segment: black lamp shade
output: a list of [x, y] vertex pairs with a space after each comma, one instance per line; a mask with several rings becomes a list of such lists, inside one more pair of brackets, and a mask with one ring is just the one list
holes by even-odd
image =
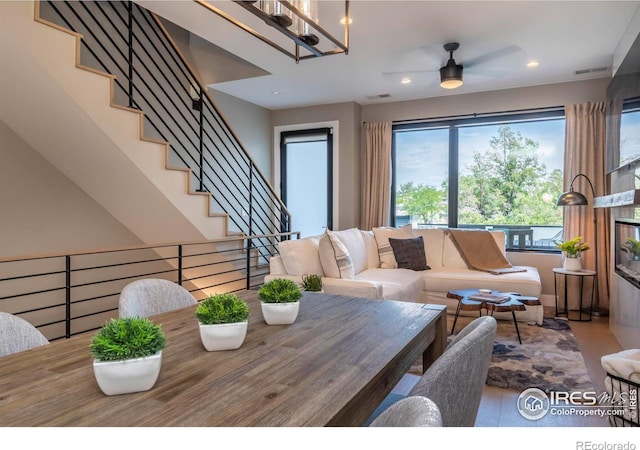
[[453, 89], [458, 87], [462, 85], [463, 83], [462, 79], [463, 75], [463, 66], [456, 64], [453, 59], [449, 59], [447, 65], [440, 68], [441, 87], [449, 89]]
[[559, 196], [557, 202], [557, 206], [585, 205], [589, 204], [585, 196], [579, 192], [571, 190], [564, 193]]

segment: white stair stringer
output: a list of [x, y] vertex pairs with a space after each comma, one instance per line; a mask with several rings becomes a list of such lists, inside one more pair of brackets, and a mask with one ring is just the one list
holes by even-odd
[[168, 166], [168, 144], [142, 137], [143, 112], [112, 104], [113, 76], [79, 65], [80, 35], [50, 24], [39, 23], [34, 15], [34, 3], [18, 1], [0, 4], [0, 55], [2, 62], [0, 89], [0, 118], [59, 170], [86, 192], [144, 242], [149, 243], [216, 239], [227, 235], [227, 214], [211, 213], [210, 194], [192, 192], [189, 186], [190, 170]]

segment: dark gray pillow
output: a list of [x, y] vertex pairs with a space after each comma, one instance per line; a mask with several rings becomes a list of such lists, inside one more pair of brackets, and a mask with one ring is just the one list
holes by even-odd
[[422, 235], [414, 238], [404, 239], [389, 238], [389, 242], [392, 248], [394, 256], [397, 262], [399, 268], [404, 268], [416, 271], [429, 270], [430, 268], [427, 264]]

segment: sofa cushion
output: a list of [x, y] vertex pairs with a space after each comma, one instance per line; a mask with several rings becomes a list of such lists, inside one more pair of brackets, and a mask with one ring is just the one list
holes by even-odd
[[420, 275], [424, 272], [418, 272], [406, 269], [398, 269], [392, 270], [377, 268], [372, 269], [368, 269], [355, 276], [355, 280], [372, 282], [382, 284], [383, 292], [383, 299], [416, 302], [420, 302], [424, 285], [423, 279]]
[[505, 292], [516, 292], [522, 295], [529, 296], [539, 297], [541, 293], [541, 283], [539, 274], [536, 268], [532, 267], [526, 267], [526, 272], [511, 273], [503, 275], [494, 275], [487, 272], [468, 269], [449, 268], [419, 272], [424, 282], [424, 290], [434, 292], [446, 292], [456, 289], [490, 289]]
[[377, 243], [379, 256], [381, 264], [380, 263], [380, 268], [387, 269], [393, 269], [397, 268], [397, 263], [388, 239], [391, 237], [393, 238], [402, 239], [412, 238], [413, 236], [411, 228], [411, 224], [408, 224], [400, 228], [384, 227], [373, 228], [373, 232]]
[[328, 230], [320, 237], [319, 246], [319, 253], [321, 264], [325, 273], [328, 277], [335, 278], [352, 279], [355, 273], [352, 260], [348, 250], [344, 244], [333, 231]]
[[425, 253], [426, 259], [431, 269], [437, 269], [442, 268], [444, 237], [445, 234], [444, 229], [438, 228], [430, 228], [428, 229], [413, 229], [412, 232], [413, 236], [422, 236], [424, 241]]
[[287, 240], [279, 243], [278, 247], [284, 267], [289, 275], [296, 275], [317, 274], [321, 276], [325, 275], [320, 261], [319, 252], [319, 246], [320, 236], [314, 236], [296, 240]]
[[412, 238], [402, 239], [389, 238], [389, 242], [393, 250], [393, 253], [399, 269], [400, 268], [408, 269], [416, 271], [427, 270], [431, 268], [428, 266], [425, 254], [424, 242], [422, 236]]

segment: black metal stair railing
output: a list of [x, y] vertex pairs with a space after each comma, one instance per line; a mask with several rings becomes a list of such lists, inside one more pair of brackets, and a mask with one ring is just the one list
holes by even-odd
[[[228, 214], [230, 230], [250, 235], [267, 235], [290, 232], [291, 217], [288, 211], [217, 108], [209, 94], [187, 62], [159, 18], [149, 11], [133, 2], [101, 1], [43, 1], [38, 3], [40, 18], [82, 34], [81, 64], [115, 75], [115, 102], [144, 112], [144, 136], [168, 142], [170, 147], [169, 166], [192, 169], [191, 190], [211, 193], [212, 210]], [[273, 246], [258, 243], [254, 247], [265, 258], [271, 255], [262, 253]]]

